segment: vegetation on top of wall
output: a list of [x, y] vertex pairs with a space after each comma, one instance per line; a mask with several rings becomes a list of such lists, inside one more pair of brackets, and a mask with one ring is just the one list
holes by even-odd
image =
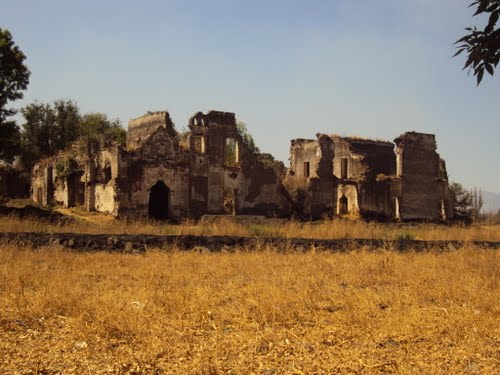
[[75, 159], [70, 157], [71, 158], [63, 159], [65, 160], [60, 160], [56, 163], [55, 167], [57, 175], [62, 178], [70, 178], [83, 172], [81, 168], [79, 167], [78, 163]]
[[238, 133], [240, 136], [243, 142], [247, 147], [249, 151], [253, 154], [257, 154], [260, 153], [260, 149], [256, 146], [254, 139], [250, 132], [248, 131], [246, 123], [242, 121], [237, 121], [236, 125]]
[[24, 164], [29, 169], [40, 159], [54, 155], [67, 147], [78, 139], [83, 138], [88, 141], [100, 138], [111, 140], [123, 145], [125, 141], [126, 133], [118, 119], [111, 120], [103, 113], [90, 113], [82, 115], [76, 102], [69, 100], [58, 100], [51, 104], [44, 104], [36, 102], [27, 105], [21, 111], [25, 120], [21, 137], [21, 153]]

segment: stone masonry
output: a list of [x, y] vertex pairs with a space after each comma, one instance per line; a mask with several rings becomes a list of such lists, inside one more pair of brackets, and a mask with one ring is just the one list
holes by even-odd
[[317, 219], [327, 216], [347, 216], [394, 220], [427, 220], [446, 219], [452, 215], [450, 197], [444, 162], [436, 152], [436, 143], [433, 135], [410, 132], [397, 137], [395, 143], [332, 135], [318, 134], [316, 139], [295, 139], [291, 141], [290, 164], [288, 170], [268, 154], [260, 154], [251, 150], [238, 130], [235, 113], [211, 111], [207, 113], [197, 112], [188, 120], [188, 134], [178, 134], [168, 112], [153, 112], [129, 121], [126, 147], [102, 140], [78, 141], [69, 149], [36, 164], [32, 171], [31, 194], [33, 200], [45, 205], [54, 203], [68, 207], [79, 206], [89, 211], [107, 212], [117, 216], [147, 217], [174, 220], [187, 217], [198, 218], [207, 214], [224, 215], [261, 215], [269, 217], [289, 217], [293, 215], [306, 219]]

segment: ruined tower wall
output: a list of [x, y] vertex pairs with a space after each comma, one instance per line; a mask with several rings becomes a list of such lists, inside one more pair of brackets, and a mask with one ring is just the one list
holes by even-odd
[[189, 143], [191, 152], [190, 161], [191, 184], [190, 189], [190, 209], [191, 215], [198, 217], [204, 214], [251, 214], [271, 216], [283, 216], [289, 212], [280, 177], [273, 167], [262, 162], [249, 149], [238, 132], [234, 113], [211, 111], [206, 114], [198, 112], [189, 121], [189, 127], [191, 131]]
[[160, 127], [165, 127], [170, 135], [175, 136], [175, 130], [172, 121], [168, 112], [164, 111], [157, 111], [159, 112], [150, 113], [138, 118], [130, 120], [128, 124], [127, 136], [127, 140], [126, 142], [128, 151], [133, 151], [139, 147]]
[[433, 220], [441, 218], [441, 202], [443, 199], [443, 189], [440, 185], [440, 159], [439, 155], [436, 151], [436, 143], [434, 135], [411, 132], [407, 132], [395, 140], [397, 147], [396, 151], [397, 155], [397, 167], [398, 175], [402, 180], [402, 188], [400, 202], [399, 202], [401, 218], [404, 220], [421, 219]]
[[291, 169], [297, 178], [312, 178], [317, 177], [317, 174], [315, 166], [321, 158], [320, 147], [318, 140], [304, 139], [295, 139], [291, 141], [290, 155]]
[[355, 156], [352, 161], [355, 168], [355, 179], [358, 185], [357, 189], [359, 212], [364, 217], [390, 218], [393, 214], [393, 206], [389, 182], [390, 176], [394, 176], [396, 169], [396, 157], [394, 151], [394, 144], [389, 142], [361, 139], [345, 138], [349, 144], [351, 152]]

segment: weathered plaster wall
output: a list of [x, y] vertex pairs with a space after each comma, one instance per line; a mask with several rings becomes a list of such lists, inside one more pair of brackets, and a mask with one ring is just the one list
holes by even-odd
[[[129, 214], [148, 217], [149, 211], [149, 205], [151, 197], [151, 188], [160, 181], [164, 183], [168, 189], [168, 218], [177, 219], [188, 215], [189, 211], [189, 158], [188, 153], [180, 148], [177, 139], [167, 127], [158, 127], [147, 139], [142, 142], [141, 146], [129, 153], [129, 166], [127, 170], [128, 184], [121, 183], [121, 194], [128, 196], [127, 202], [122, 207]], [[118, 198], [120, 203], [124, 198]], [[125, 169], [119, 167], [118, 171]]]
[[127, 151], [134, 151], [139, 147], [160, 127], [164, 127], [171, 136], [175, 136], [176, 133], [168, 112], [164, 111], [160, 111], [156, 112], [150, 113], [140, 117], [129, 121], [127, 135]]
[[320, 148], [318, 140], [302, 139], [293, 139], [291, 143], [290, 165], [294, 175], [299, 178], [313, 178], [317, 177], [316, 165], [321, 158]]
[[396, 151], [398, 155], [398, 165], [397, 169], [402, 180], [400, 204], [400, 211], [402, 220], [423, 219], [432, 220], [441, 218], [441, 212], [442, 200], [446, 199], [443, 189], [440, 182], [440, 159], [439, 155], [436, 151], [436, 143], [434, 135], [411, 132], [406, 132], [395, 140], [397, 147]]
[[361, 216], [369, 218], [375, 217], [380, 218], [389, 218], [393, 216], [393, 206], [388, 178], [395, 175], [396, 169], [396, 159], [394, 151], [394, 144], [389, 142], [355, 138], [344, 138], [344, 142], [348, 145], [348, 154], [336, 153], [337, 158], [335, 164], [337, 175], [339, 175], [341, 166], [340, 161], [342, 157], [348, 158], [348, 179], [357, 183], [358, 210]]
[[[393, 144], [388, 142], [317, 134], [317, 140], [294, 139], [291, 144], [290, 167], [286, 177], [288, 192], [284, 187], [285, 170], [283, 164], [274, 160], [271, 156], [252, 152], [238, 132], [235, 113], [212, 111], [205, 114], [198, 111], [189, 121], [188, 145], [181, 145], [168, 112], [155, 112], [130, 121], [126, 150], [113, 143], [102, 141], [89, 144], [75, 143], [72, 148], [36, 165], [32, 175], [32, 198], [44, 205], [54, 201], [67, 207], [82, 205], [87, 209], [119, 215], [149, 216], [158, 196], [168, 212], [164, 217], [177, 219], [188, 216], [197, 218], [205, 214], [232, 214], [278, 216], [288, 216], [293, 208], [303, 218], [319, 219], [326, 215], [359, 214], [364, 217], [415, 219], [432, 219], [450, 217], [452, 212], [452, 201], [448, 187], [445, 164], [437, 155], [434, 136], [411, 132], [396, 139], [397, 149], [395, 154]], [[71, 173], [60, 171], [60, 162], [66, 163], [71, 159], [74, 164]]]
[[[190, 138], [190, 171], [191, 189], [190, 211], [193, 216], [198, 217], [204, 214], [220, 214], [227, 213], [227, 200], [231, 200], [232, 211], [236, 214], [254, 214], [270, 216], [282, 216], [288, 214], [289, 206], [279, 173], [274, 166], [262, 160], [251, 152], [238, 132], [234, 113], [211, 111], [206, 114], [198, 112], [189, 120]], [[228, 139], [234, 141], [234, 149], [228, 150]]]

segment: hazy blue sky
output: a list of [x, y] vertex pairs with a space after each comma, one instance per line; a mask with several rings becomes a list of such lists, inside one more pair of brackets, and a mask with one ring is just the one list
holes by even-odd
[[238, 119], [245, 121], [261, 150], [272, 153], [287, 164], [289, 144], [291, 138], [314, 138], [317, 132], [364, 136], [391, 140], [408, 130], [437, 134], [438, 151], [447, 162], [450, 180], [500, 193], [500, 77], [486, 77], [480, 87], [476, 87], [475, 79], [461, 70], [465, 57], [451, 59], [454, 52], [453, 42], [464, 34], [463, 29], [474, 22], [468, 0], [340, 0], [336, 1], [234, 0], [193, 1], [65, 0], [0, 0], [0, 27], [10, 29], [16, 42], [27, 55], [27, 64], [32, 72], [30, 85], [20, 106], [33, 101], [50, 102], [59, 98], [76, 99], [83, 112], [98, 111], [121, 119], [125, 126], [130, 118], [138, 117], [148, 110], [168, 110], [179, 130], [194, 112], [214, 109], [235, 112]]

